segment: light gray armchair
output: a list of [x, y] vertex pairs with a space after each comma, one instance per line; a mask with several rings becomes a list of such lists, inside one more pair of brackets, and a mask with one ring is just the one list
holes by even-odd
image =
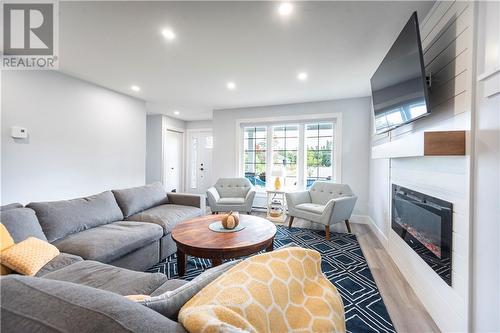
[[215, 185], [207, 190], [208, 202], [212, 212], [213, 213], [232, 211], [251, 213], [255, 194], [255, 189], [248, 179], [244, 178], [222, 178], [217, 181]]
[[330, 225], [341, 222], [345, 222], [348, 232], [351, 232], [349, 221], [357, 198], [354, 194], [349, 186], [344, 184], [339, 184], [323, 181], [316, 181], [308, 191], [290, 193], [286, 193], [287, 204], [290, 217], [289, 224], [290, 229], [295, 217], [305, 219], [325, 226], [326, 239], [329, 240], [330, 236]]

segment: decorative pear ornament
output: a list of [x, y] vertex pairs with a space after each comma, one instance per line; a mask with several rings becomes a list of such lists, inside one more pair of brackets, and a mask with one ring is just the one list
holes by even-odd
[[233, 229], [238, 226], [239, 222], [239, 214], [240, 213], [231, 211], [231, 212], [223, 217], [221, 222], [223, 227], [226, 229]]

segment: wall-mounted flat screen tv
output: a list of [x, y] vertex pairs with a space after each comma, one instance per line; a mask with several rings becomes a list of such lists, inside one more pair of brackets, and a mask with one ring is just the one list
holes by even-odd
[[371, 82], [376, 134], [383, 133], [427, 115], [430, 113], [428, 93], [417, 14], [414, 12], [372, 77]]

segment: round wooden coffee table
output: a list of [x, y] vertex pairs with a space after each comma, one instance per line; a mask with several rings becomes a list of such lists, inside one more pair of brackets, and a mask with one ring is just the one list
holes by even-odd
[[240, 215], [240, 223], [244, 223], [246, 227], [242, 230], [229, 233], [216, 232], [209, 229], [209, 225], [214, 222], [221, 219], [222, 215], [210, 215], [184, 221], [175, 226], [172, 232], [172, 237], [177, 245], [177, 254], [178, 272], [179, 276], [184, 276], [186, 267], [186, 255], [190, 255], [195, 257], [211, 259], [213, 267], [221, 264], [223, 259], [229, 259], [249, 255], [264, 250], [269, 251], [273, 251], [273, 243], [276, 232], [276, 228], [274, 224], [263, 218], [247, 215]]

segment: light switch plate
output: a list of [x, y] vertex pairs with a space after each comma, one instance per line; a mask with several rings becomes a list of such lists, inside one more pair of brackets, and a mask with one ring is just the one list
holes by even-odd
[[27, 138], [28, 134], [28, 132], [26, 128], [20, 127], [16, 127], [16, 126], [11, 128], [11, 134], [12, 138], [19, 139], [23, 139]]

